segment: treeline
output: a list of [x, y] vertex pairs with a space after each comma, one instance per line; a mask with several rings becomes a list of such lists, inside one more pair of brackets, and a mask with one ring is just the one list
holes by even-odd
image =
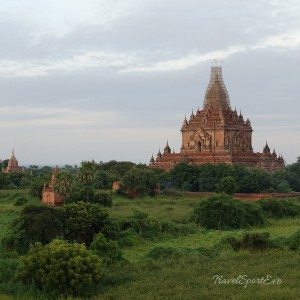
[[[236, 165], [232, 166], [224, 164], [216, 164], [192, 165], [184, 163], [177, 164], [173, 169], [168, 172], [149, 169], [145, 164], [137, 164], [130, 162], [124, 162], [110, 161], [105, 163], [83, 162], [80, 167], [67, 165], [60, 169], [58, 177], [59, 184], [56, 185], [56, 190], [70, 200], [79, 201], [91, 197], [96, 197], [94, 194], [95, 190], [111, 190], [114, 181], [118, 181], [120, 186], [118, 193], [122, 195], [126, 195], [131, 197], [148, 195], [152, 196], [159, 191], [174, 189], [183, 191], [200, 192], [223, 192], [230, 194], [235, 192], [248, 193], [273, 192], [283, 192], [300, 191], [300, 156], [296, 162], [286, 167], [285, 169], [276, 171], [272, 173], [268, 173], [260, 169], [250, 169], [241, 165]], [[0, 174], [0, 189], [16, 189], [23, 188], [30, 189], [33, 196], [41, 197], [43, 186], [50, 181], [53, 168], [48, 166], [41, 168], [35, 166], [31, 166], [23, 173]]]
[[199, 192], [222, 192], [229, 184], [234, 192], [247, 193], [272, 192], [283, 192], [300, 191], [300, 159], [298, 159], [296, 163], [288, 166], [283, 170], [278, 170], [273, 173], [269, 173], [260, 169], [252, 169], [239, 165], [232, 166], [224, 164], [205, 164], [200, 166], [185, 164], [182, 163], [175, 166], [170, 172], [165, 174], [165, 178], [160, 179], [161, 188], [174, 188], [186, 191]]

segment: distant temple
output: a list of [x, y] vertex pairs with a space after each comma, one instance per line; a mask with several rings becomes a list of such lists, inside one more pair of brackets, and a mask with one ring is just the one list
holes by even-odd
[[9, 158], [8, 164], [6, 168], [3, 167], [2, 172], [5, 173], [20, 172], [24, 172], [25, 169], [21, 167], [18, 166], [18, 161], [15, 156], [14, 150], [12, 150], [12, 154], [10, 160]]
[[52, 175], [51, 180], [49, 184], [45, 184], [42, 193], [42, 202], [45, 204], [54, 206], [63, 204], [63, 198], [59, 194], [55, 193], [54, 188], [55, 181], [58, 170], [59, 170], [57, 166], [56, 167]]
[[179, 153], [172, 152], [168, 142], [167, 143], [162, 154], [160, 149], [155, 160], [152, 154], [149, 166], [151, 168], [156, 168], [168, 170], [174, 167], [177, 163], [184, 162], [192, 164], [216, 163], [239, 164], [253, 168], [260, 168], [269, 172], [286, 167], [282, 155], [277, 156], [275, 150], [271, 153], [270, 149], [267, 142], [262, 153], [254, 153], [252, 146], [252, 134], [253, 130], [249, 118], [245, 121], [241, 112], [238, 114], [236, 110], [232, 110], [228, 93], [222, 77], [222, 66], [212, 66], [210, 81], [206, 91], [202, 110], [198, 110], [190, 116], [189, 120], [185, 117], [181, 128], [182, 138], [182, 145]]

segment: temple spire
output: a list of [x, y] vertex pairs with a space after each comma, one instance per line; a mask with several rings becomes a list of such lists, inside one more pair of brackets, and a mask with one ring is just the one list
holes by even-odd
[[171, 148], [169, 146], [168, 141], [167, 139], [167, 143], [164, 149], [164, 154], [169, 153], [171, 153]]
[[153, 154], [153, 152], [150, 160], [150, 163], [154, 163], [155, 162]]
[[222, 67], [219, 63], [215, 63], [217, 64], [211, 66], [211, 72], [210, 81], [206, 91], [203, 107], [205, 109], [209, 108], [210, 106], [215, 108], [218, 109], [225, 110], [230, 108], [230, 101], [228, 93], [225, 85], [223, 81], [222, 71]]

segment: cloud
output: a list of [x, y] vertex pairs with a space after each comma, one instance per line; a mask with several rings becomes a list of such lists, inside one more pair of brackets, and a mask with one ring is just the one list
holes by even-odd
[[204, 53], [194, 52], [181, 57], [162, 60], [161, 61], [155, 52], [155, 60], [151, 57], [151, 53], [143, 52], [134, 52], [124, 53], [101, 51], [88, 51], [74, 54], [72, 57], [64, 59], [47, 59], [19, 61], [15, 60], [0, 60], [0, 76], [5, 77], [31, 77], [44, 76], [59, 73], [69, 73], [94, 68], [124, 73], [149, 72], [167, 72], [183, 70], [212, 60], [217, 58], [222, 60], [236, 54], [248, 51], [265, 50], [285, 50], [298, 48], [300, 45], [300, 31], [296, 31], [283, 34], [269, 36], [262, 39], [258, 42], [252, 45], [235, 45], [223, 50], [216, 50]]
[[98, 111], [80, 110], [65, 108], [58, 109], [51, 107], [39, 107], [17, 106], [6, 106], [0, 108], [0, 124], [1, 130], [17, 128], [23, 129], [27, 128], [27, 130], [32, 129], [57, 129], [62, 130], [67, 129], [78, 130], [78, 128], [84, 129], [85, 128], [115, 128], [124, 122], [124, 118], [120, 112], [110, 111]]
[[117, 20], [131, 13], [134, 9], [135, 0], [116, 0], [112, 1], [108, 0], [64, 0], [38, 1], [32, 0], [20, 1], [9, 1], [1, 3], [0, 12], [2, 19], [11, 20], [17, 20], [30, 29], [37, 43], [43, 36], [53, 36], [60, 38], [70, 33], [75, 30], [80, 26], [88, 27], [94, 25], [101, 26], [104, 30], [108, 28]]

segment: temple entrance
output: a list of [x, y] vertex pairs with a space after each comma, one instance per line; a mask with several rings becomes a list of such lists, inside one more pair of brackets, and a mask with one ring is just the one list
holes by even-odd
[[201, 153], [202, 151], [202, 145], [200, 141], [198, 141], [196, 145], [196, 152]]

